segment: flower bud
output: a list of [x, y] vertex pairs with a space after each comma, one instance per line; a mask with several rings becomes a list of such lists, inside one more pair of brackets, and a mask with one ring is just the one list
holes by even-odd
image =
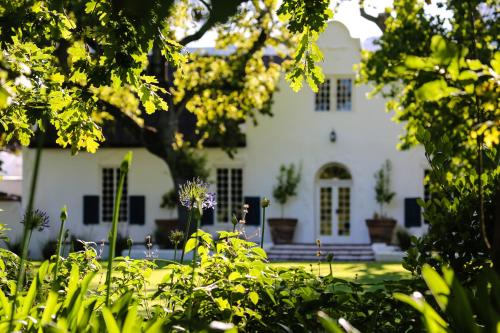
[[65, 206], [63, 206], [61, 210], [60, 216], [60, 220], [63, 222], [65, 222], [67, 219], [67, 207]]
[[261, 207], [263, 208], [267, 208], [270, 204], [270, 200], [268, 198], [264, 197], [261, 201]]

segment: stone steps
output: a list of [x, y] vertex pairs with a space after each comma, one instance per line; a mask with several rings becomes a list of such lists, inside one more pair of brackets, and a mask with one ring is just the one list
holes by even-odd
[[370, 244], [321, 244], [321, 257], [317, 256], [318, 247], [314, 244], [281, 244], [279, 245], [275, 245], [268, 250], [267, 253], [270, 261], [291, 261], [314, 262], [320, 260], [325, 261], [328, 253], [334, 253], [334, 261], [375, 261], [374, 253]]

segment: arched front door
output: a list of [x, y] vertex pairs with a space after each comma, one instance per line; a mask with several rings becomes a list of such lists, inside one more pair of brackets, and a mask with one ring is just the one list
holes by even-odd
[[333, 163], [325, 166], [320, 170], [317, 177], [316, 203], [316, 221], [318, 238], [325, 244], [344, 243], [348, 243], [353, 241], [353, 237], [351, 231], [351, 198], [352, 178], [350, 172], [342, 164]]

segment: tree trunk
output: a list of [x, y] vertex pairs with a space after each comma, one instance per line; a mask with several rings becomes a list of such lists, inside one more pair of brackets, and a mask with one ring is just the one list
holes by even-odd
[[493, 234], [490, 243], [491, 243], [491, 247], [490, 251], [492, 256], [492, 260], [495, 271], [500, 275], [500, 189], [497, 189], [495, 194], [493, 197], [493, 205], [492, 214]]

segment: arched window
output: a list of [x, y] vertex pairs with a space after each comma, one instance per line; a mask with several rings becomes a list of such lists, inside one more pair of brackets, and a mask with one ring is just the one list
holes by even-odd
[[351, 180], [352, 178], [350, 173], [347, 168], [346, 168], [342, 165], [335, 163], [326, 166], [322, 168], [319, 174], [319, 179], [325, 180], [332, 179], [347, 180]]

